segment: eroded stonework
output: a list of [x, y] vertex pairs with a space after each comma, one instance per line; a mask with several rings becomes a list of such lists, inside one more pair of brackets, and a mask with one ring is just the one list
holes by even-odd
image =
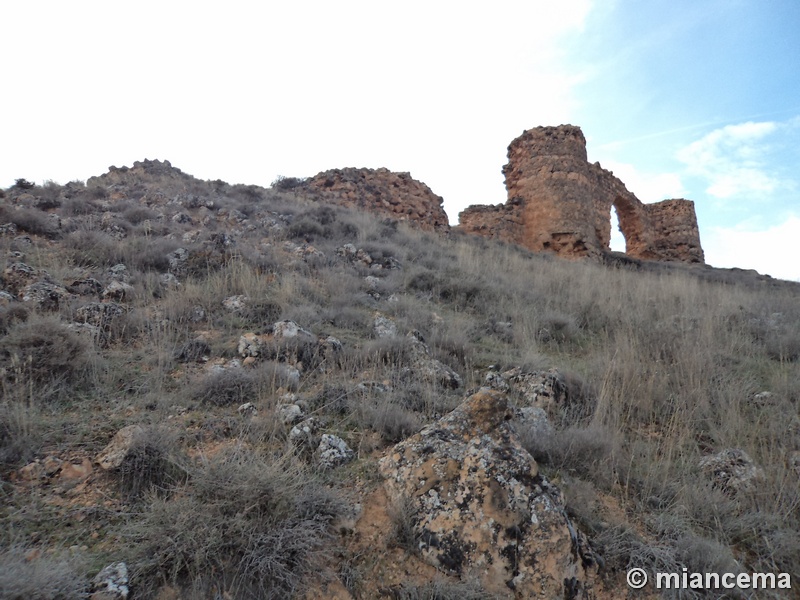
[[373, 169], [344, 168], [326, 171], [304, 181], [299, 187], [313, 199], [352, 208], [361, 209], [401, 221], [406, 221], [427, 230], [449, 231], [448, 219], [443, 207], [443, 198], [433, 193], [427, 185], [412, 178], [409, 173], [392, 172], [385, 168]]
[[620, 226], [626, 240], [626, 255], [641, 259], [703, 263], [704, 259], [693, 202], [685, 199], [673, 199], [645, 205], [616, 177], [597, 163], [591, 164], [587, 161], [586, 142], [581, 129], [570, 124], [556, 127], [539, 127], [526, 131], [511, 143], [508, 149], [508, 163], [503, 167], [509, 199], [503, 206], [471, 206], [459, 214], [459, 228], [466, 232], [515, 243], [534, 251], [550, 251], [566, 257], [601, 257], [610, 251], [610, 214], [612, 206], [616, 208]]

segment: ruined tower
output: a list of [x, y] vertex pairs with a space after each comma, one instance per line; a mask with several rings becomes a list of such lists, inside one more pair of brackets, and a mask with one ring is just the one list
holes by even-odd
[[550, 251], [566, 257], [601, 257], [609, 251], [611, 206], [616, 208], [621, 230], [626, 240], [626, 255], [641, 259], [704, 263], [693, 201], [674, 199], [645, 205], [616, 177], [597, 163], [591, 164], [587, 161], [586, 142], [580, 127], [569, 125], [555, 127], [539, 127], [526, 131], [511, 143], [508, 149], [508, 163], [503, 167], [509, 199], [504, 205], [488, 206], [471, 206], [459, 214], [459, 227], [466, 232], [516, 243], [534, 251]]

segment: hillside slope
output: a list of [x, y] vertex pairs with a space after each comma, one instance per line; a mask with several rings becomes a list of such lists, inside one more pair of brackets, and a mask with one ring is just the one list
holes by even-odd
[[[0, 199], [0, 250], [4, 258], [0, 291], [0, 492], [0, 598], [99, 598], [150, 598], [624, 598], [626, 570], [800, 573], [800, 294], [799, 286], [746, 272], [609, 257], [605, 264], [567, 261], [465, 234], [439, 235], [304, 196], [302, 182], [284, 180], [269, 188], [200, 181], [162, 162], [147, 161], [78, 184], [10, 187]], [[731, 598], [731, 591], [684, 590], [682, 598]], [[790, 591], [759, 590], [758, 598], [790, 598]]]

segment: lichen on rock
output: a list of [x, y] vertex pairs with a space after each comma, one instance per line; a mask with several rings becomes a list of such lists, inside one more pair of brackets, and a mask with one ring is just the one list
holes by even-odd
[[394, 502], [410, 502], [413, 508], [413, 527], [420, 555], [428, 563], [450, 575], [477, 577], [488, 590], [500, 597], [549, 598], [572, 597], [573, 590], [589, 590], [596, 560], [585, 537], [572, 524], [565, 511], [565, 502], [560, 490], [541, 474], [535, 461], [518, 442], [508, 422], [513, 415], [504, 393], [483, 388], [446, 416], [393, 447], [379, 463], [388, 497]]

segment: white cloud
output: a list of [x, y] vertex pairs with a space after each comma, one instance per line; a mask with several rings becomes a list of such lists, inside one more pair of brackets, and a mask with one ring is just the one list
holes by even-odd
[[797, 241], [800, 237], [800, 215], [791, 215], [783, 223], [764, 229], [756, 229], [745, 225], [732, 228], [712, 227], [701, 233], [706, 263], [716, 267], [735, 267], [751, 269], [779, 278], [800, 281], [800, 263], [797, 259]]
[[764, 158], [769, 148], [768, 137], [777, 131], [779, 126], [774, 122], [748, 122], [736, 125], [729, 125], [713, 131], [678, 151], [677, 158], [687, 165], [688, 174], [696, 175], [706, 180], [708, 184], [706, 191], [709, 195], [719, 198], [727, 198], [751, 196], [761, 197], [774, 191], [780, 187], [782, 181], [771, 174]]
[[[9, 3], [0, 7], [1, 20], [18, 25], [7, 28], [5, 46], [26, 49], [11, 61], [0, 61], [0, 77], [18, 83], [18, 92], [6, 95], [0, 134], [11, 143], [0, 144], [0, 188], [12, 184], [15, 178], [68, 180], [100, 174], [111, 164], [122, 166], [144, 158], [161, 158], [197, 177], [267, 185], [278, 175], [305, 176], [336, 167], [381, 167], [410, 172], [444, 197], [451, 219], [468, 204], [505, 201], [501, 169], [508, 143], [529, 126], [570, 122], [575, 74], [566, 67], [562, 38], [582, 30], [592, 0], [435, 3], [412, 0], [401, 5], [358, 0], [254, 3], [234, 0], [222, 5], [144, 0], [136, 5], [82, 0], [76, 3]], [[26, 23], [35, 23], [39, 41], [32, 45]]]
[[639, 170], [633, 165], [609, 160], [602, 162], [603, 168], [612, 171], [616, 177], [624, 183], [627, 189], [643, 202], [648, 203], [655, 202], [667, 199], [684, 197], [685, 191], [679, 175], [675, 173], [646, 173]]

